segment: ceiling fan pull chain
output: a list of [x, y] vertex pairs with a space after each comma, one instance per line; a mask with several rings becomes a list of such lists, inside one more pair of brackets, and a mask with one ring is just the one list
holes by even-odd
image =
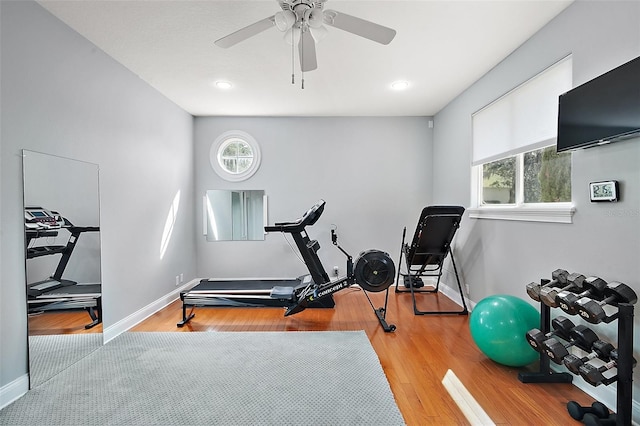
[[295, 54], [294, 35], [292, 30], [291, 33], [291, 56], [292, 60], [291, 65], [292, 63], [292, 73], [291, 78], [292, 76], [291, 83], [292, 85], [295, 84], [295, 77], [294, 79], [295, 71]]
[[[299, 40], [300, 46], [300, 54], [301, 64], [305, 63], [304, 62], [304, 44], [302, 40], [302, 39], [304, 32], [304, 28], [305, 27], [301, 26], [300, 30], [300, 42]], [[301, 73], [301, 89], [304, 89], [304, 70], [302, 66]]]

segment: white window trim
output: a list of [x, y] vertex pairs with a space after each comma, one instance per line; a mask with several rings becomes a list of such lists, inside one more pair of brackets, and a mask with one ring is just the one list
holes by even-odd
[[482, 165], [472, 167], [471, 207], [467, 210], [471, 219], [484, 219], [555, 223], [572, 223], [572, 219], [576, 209], [572, 202], [554, 203], [522, 203], [519, 199], [516, 204], [502, 205], [478, 205], [482, 182]]
[[469, 217], [475, 219], [488, 219], [535, 222], [564, 223], [572, 224], [572, 218], [576, 208], [570, 203], [555, 203], [552, 205], [520, 205], [498, 206], [481, 206], [468, 209]]
[[[548, 90], [557, 91], [566, 86], [567, 89], [572, 87], [572, 56], [569, 55], [549, 67], [472, 115], [473, 137], [473, 145], [471, 171], [471, 205], [468, 210], [470, 218], [536, 222], [571, 223], [575, 209], [573, 202], [553, 203], [523, 203], [523, 182], [519, 175], [523, 167], [521, 153], [535, 149], [539, 149], [549, 145], [551, 140], [555, 138], [555, 124], [551, 118], [556, 117], [557, 113], [544, 115], [548, 119], [542, 123], [536, 122], [536, 126], [546, 131], [530, 133], [531, 129], [520, 134], [520, 138], [513, 139], [515, 132], [510, 121], [506, 121], [508, 125], [502, 133], [509, 136], [508, 143], [503, 145], [507, 148], [496, 151], [489, 150], [483, 155], [477, 155], [476, 148], [476, 125], [479, 125], [480, 148], [483, 140], [493, 145], [496, 129], [491, 120], [492, 108], [519, 98], [522, 90], [526, 90], [544, 79], [548, 82]], [[482, 191], [482, 164], [497, 160], [517, 154], [516, 173], [516, 204], [502, 205], [482, 204], [480, 195]], [[523, 103], [519, 106], [529, 106], [529, 108], [514, 110], [528, 115], [540, 106], [536, 103], [532, 109], [530, 103]], [[513, 108], [509, 108], [510, 113], [514, 113]]]
[[[222, 178], [231, 182], [240, 182], [248, 179], [259, 169], [261, 161], [261, 152], [258, 142], [248, 133], [238, 130], [231, 130], [233, 131], [228, 131], [218, 136], [211, 146], [209, 155], [210, 163], [214, 171]], [[218, 155], [221, 147], [227, 140], [232, 138], [241, 139], [251, 146], [254, 155], [252, 164], [248, 169], [240, 173], [231, 173], [220, 165], [218, 159]]]

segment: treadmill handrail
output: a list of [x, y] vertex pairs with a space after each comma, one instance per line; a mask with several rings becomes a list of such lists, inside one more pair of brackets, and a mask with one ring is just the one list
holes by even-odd
[[293, 221], [282, 222], [278, 222], [271, 226], [264, 226], [265, 232], [273, 232], [296, 233], [302, 232], [306, 226], [313, 225], [320, 217], [324, 209], [325, 201], [321, 199], [313, 206], [301, 217]]

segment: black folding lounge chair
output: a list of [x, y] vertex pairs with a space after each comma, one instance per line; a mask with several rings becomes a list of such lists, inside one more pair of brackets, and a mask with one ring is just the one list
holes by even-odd
[[[460, 224], [465, 208], [460, 206], [428, 206], [423, 209], [411, 243], [405, 243], [406, 227], [404, 228], [395, 289], [396, 293], [405, 293], [410, 292], [412, 296], [414, 315], [440, 314], [452, 314], [467, 315], [468, 311], [465, 303], [464, 296], [451, 248], [451, 242]], [[422, 311], [418, 309], [416, 302], [416, 293], [437, 293], [443, 271], [443, 264], [449, 254], [457, 282], [463, 310], [457, 311]], [[436, 285], [425, 287], [422, 277], [437, 277]], [[404, 256], [406, 264], [406, 270], [402, 272], [402, 260]], [[400, 289], [400, 279], [402, 275], [405, 289]]]

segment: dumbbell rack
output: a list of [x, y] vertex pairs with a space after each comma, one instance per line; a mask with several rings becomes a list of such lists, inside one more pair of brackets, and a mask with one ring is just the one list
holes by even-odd
[[[620, 303], [618, 307], [618, 314], [603, 322], [618, 321], [618, 341], [617, 347], [618, 355], [617, 366], [616, 425], [621, 426], [630, 426], [632, 422], [632, 401], [633, 357], [633, 333], [634, 309], [632, 304]], [[550, 367], [550, 359], [542, 350], [540, 353], [539, 372], [519, 372], [518, 377], [522, 383], [571, 383], [573, 378], [572, 374], [564, 372], [554, 372]], [[540, 301], [540, 329], [544, 334], [551, 331], [551, 308]], [[542, 286], [550, 280], [541, 280]]]

